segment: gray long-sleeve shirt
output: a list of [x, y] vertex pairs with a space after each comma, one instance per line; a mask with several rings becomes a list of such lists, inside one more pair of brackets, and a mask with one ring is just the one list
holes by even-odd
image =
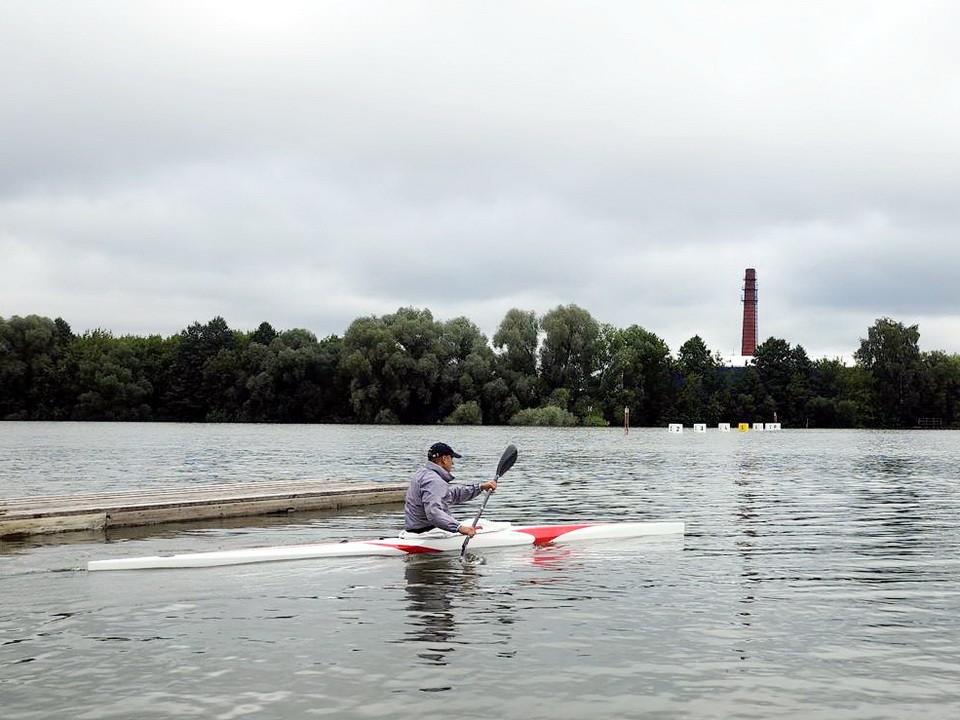
[[478, 496], [482, 491], [479, 483], [469, 484], [449, 484], [455, 478], [443, 468], [432, 462], [427, 462], [412, 478], [405, 497], [405, 530], [418, 530], [432, 526], [451, 532], [456, 532], [460, 524], [451, 514], [451, 506], [468, 501]]

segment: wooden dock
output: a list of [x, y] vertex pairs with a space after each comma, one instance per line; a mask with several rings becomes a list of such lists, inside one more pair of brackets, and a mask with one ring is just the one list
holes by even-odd
[[182, 486], [100, 494], [47, 496], [7, 499], [0, 498], [0, 538], [8, 539], [32, 535], [76, 531], [104, 530], [111, 528], [315, 510], [335, 510], [343, 508], [403, 502], [407, 484], [316, 481], [243, 483], [205, 486]]

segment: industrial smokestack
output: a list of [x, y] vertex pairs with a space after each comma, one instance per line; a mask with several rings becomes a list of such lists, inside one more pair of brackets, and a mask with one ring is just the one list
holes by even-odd
[[747, 268], [745, 274], [743, 292], [743, 312], [742, 335], [741, 356], [754, 356], [757, 344], [757, 304], [756, 271], [752, 268]]

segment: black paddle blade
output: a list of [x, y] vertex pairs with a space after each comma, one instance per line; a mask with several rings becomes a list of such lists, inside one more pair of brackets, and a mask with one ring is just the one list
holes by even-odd
[[518, 451], [516, 447], [511, 444], [505, 450], [499, 462], [497, 469], [497, 477], [499, 477], [506, 473], [516, 462], [518, 455]]

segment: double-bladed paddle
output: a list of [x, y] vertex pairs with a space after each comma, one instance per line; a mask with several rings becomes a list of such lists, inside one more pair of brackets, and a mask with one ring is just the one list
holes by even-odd
[[[511, 443], [504, 451], [498, 464], [495, 479], [496, 481], [511, 468], [517, 460], [518, 452], [516, 447]], [[492, 491], [488, 490], [478, 511], [471, 525], [475, 528], [481, 517]], [[467, 546], [471, 538], [468, 534], [462, 545], [460, 559], [464, 560]]]

